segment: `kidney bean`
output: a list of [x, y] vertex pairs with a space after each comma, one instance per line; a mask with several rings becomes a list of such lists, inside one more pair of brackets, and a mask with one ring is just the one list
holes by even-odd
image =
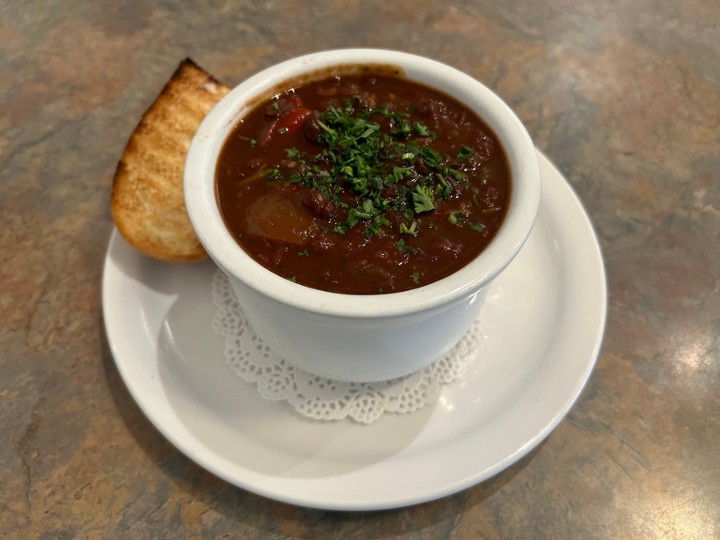
[[316, 189], [311, 189], [303, 194], [301, 200], [301, 204], [313, 214], [326, 220], [333, 216], [336, 210], [336, 205], [331, 200], [327, 199]]
[[306, 117], [303, 126], [303, 132], [304, 136], [309, 142], [316, 143], [319, 141], [319, 137], [322, 131], [318, 123], [320, 113], [314, 110], [311, 114]]

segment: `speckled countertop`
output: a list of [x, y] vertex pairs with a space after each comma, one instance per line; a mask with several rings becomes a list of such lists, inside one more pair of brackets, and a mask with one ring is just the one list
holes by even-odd
[[[0, 424], [0, 538], [720, 538], [720, 3], [710, 1], [409, 2], [342, 1], [322, 2], [108, 2], [10, 1], [0, 7]], [[584, 203], [597, 232], [605, 258], [609, 289], [607, 329], [601, 355], [586, 389], [564, 421], [535, 452], [485, 483], [437, 501], [390, 512], [346, 513], [302, 509], [256, 496], [216, 478], [176, 450], [143, 415], [121, 381], [103, 333], [100, 286], [106, 247], [113, 228], [107, 205], [114, 168], [131, 130], [181, 59], [189, 56], [221, 80], [232, 84], [272, 63], [309, 51], [346, 46], [388, 47], [423, 54], [450, 63], [485, 82], [516, 110], [541, 150], [559, 167]]]

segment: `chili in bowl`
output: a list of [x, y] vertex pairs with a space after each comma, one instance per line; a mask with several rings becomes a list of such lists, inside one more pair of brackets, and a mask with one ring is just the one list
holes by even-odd
[[439, 62], [401, 52], [369, 49], [347, 49], [310, 54], [266, 69], [237, 86], [212, 109], [194, 136], [186, 161], [185, 196], [189, 216], [203, 246], [228, 277], [250, 325], [266, 344], [289, 362], [317, 375], [344, 381], [378, 381], [403, 376], [425, 367], [456, 344], [478, 315], [486, 287], [515, 257], [532, 229], [539, 202], [540, 176], [534, 145], [518, 118], [494, 93], [468, 75]]

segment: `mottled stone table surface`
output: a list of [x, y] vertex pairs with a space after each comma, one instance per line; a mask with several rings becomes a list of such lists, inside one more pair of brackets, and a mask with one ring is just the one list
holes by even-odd
[[[720, 2], [706, 0], [672, 1], [399, 1], [265, 2], [210, 0], [205, 2], [8, 1], [0, 8], [0, 538], [720, 538]], [[584, 203], [600, 241], [606, 265], [609, 294], [606, 334], [596, 368], [575, 406], [545, 442], [518, 463], [484, 483], [436, 501], [398, 510], [350, 513], [303, 509], [262, 498], [216, 478], [175, 449], [143, 415], [119, 376], [104, 334], [100, 287], [106, 248], [113, 229], [108, 202], [115, 165], [135, 124], [181, 60], [190, 57], [221, 80], [233, 85], [261, 68], [308, 51], [348, 46], [386, 47], [422, 54], [454, 65], [486, 83], [513, 107], [542, 151], [559, 167]]]

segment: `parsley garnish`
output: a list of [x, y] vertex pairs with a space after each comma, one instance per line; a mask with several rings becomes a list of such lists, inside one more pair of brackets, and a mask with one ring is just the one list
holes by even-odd
[[418, 135], [424, 137], [433, 137], [434, 135], [423, 122], [414, 122], [413, 127], [414, 132]]
[[407, 227], [405, 223], [400, 223], [399, 230], [400, 234], [405, 234], [416, 235], [417, 233], [417, 225], [415, 221], [414, 220], [410, 226], [411, 227]]
[[408, 252], [413, 254], [417, 252], [417, 249], [407, 245], [402, 238], [395, 243], [397, 249], [399, 253], [408, 253]]
[[442, 156], [430, 147], [424, 147], [420, 153], [421, 158], [424, 164], [431, 169], [435, 169], [439, 168], [443, 160]]
[[464, 162], [474, 155], [475, 151], [471, 148], [465, 145], [462, 145], [457, 152], [456, 158], [458, 162]]
[[[463, 172], [450, 166], [453, 158], [442, 154], [432, 147], [435, 135], [424, 122], [412, 117], [412, 109], [396, 104], [381, 104], [371, 108], [357, 95], [330, 106], [315, 119], [318, 130], [318, 151], [314, 154], [293, 148], [285, 148], [285, 155], [294, 162], [291, 169], [282, 168], [288, 182], [317, 190], [339, 210], [330, 218], [329, 229], [341, 235], [360, 223], [366, 236], [379, 235], [381, 227], [389, 227], [393, 224], [385, 215], [389, 212], [396, 212], [404, 218], [399, 226], [400, 234], [417, 235], [416, 215], [436, 210], [436, 201], [451, 199], [456, 184], [468, 180]], [[465, 145], [457, 150], [456, 162], [460, 162], [472, 155], [475, 151]], [[283, 176], [280, 169], [267, 171], [266, 178], [275, 179]], [[278, 106], [276, 101], [271, 106]]]
[[413, 199], [415, 213], [420, 213], [429, 211], [434, 209], [433, 193], [427, 186], [417, 186], [412, 193], [412, 201]]

